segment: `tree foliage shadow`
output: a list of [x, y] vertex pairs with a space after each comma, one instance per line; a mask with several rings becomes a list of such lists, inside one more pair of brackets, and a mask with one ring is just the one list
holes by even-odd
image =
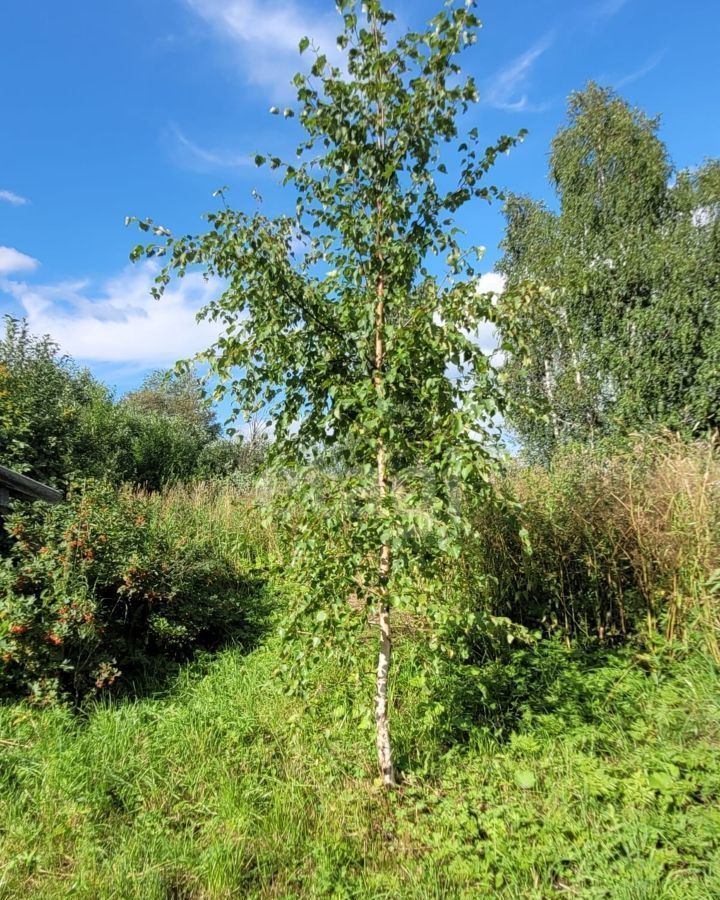
[[627, 673], [637, 648], [630, 644], [612, 644], [591, 640], [575, 640], [568, 646], [564, 639], [553, 637], [540, 639], [529, 645], [508, 648], [489, 659], [480, 667], [478, 676], [460, 693], [459, 702], [469, 710], [476, 725], [489, 729], [497, 739], [506, 740], [525, 719], [549, 716], [557, 717], [569, 727], [597, 722], [603, 715], [603, 701], [608, 688]]
[[[614, 714], [624, 713], [623, 705], [628, 705], [628, 714], [632, 714], [633, 692], [626, 693], [618, 688], [634, 678], [646, 679], [655, 668], [651, 655], [642, 652], [638, 640], [615, 645], [594, 640], [573, 641], [569, 646], [561, 637], [545, 637], [531, 644], [495, 647], [476, 663], [448, 663], [440, 669], [428, 686], [426, 707], [439, 709], [432, 726], [435, 751], [439, 759], [448, 751], [460, 749], [482, 736], [499, 745], [506, 744], [518, 730], [540, 727], [544, 732], [561, 733], [586, 726], [595, 726], [608, 719], [610, 697]], [[411, 728], [397, 741], [396, 758], [401, 769], [412, 769], [418, 759], [419, 735]]]

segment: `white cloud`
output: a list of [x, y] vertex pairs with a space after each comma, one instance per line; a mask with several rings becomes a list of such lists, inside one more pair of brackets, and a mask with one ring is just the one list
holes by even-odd
[[248, 81], [270, 88], [274, 96], [287, 96], [292, 94], [290, 83], [293, 74], [301, 68], [298, 44], [303, 35], [310, 37], [330, 59], [336, 52], [336, 40], [340, 27], [340, 20], [334, 11], [319, 15], [312, 15], [305, 4], [292, 1], [264, 0], [183, 0], [184, 4], [211, 26], [221, 37], [234, 43], [241, 52], [239, 60]]
[[485, 321], [473, 332], [467, 335], [482, 351], [486, 355], [492, 357], [497, 352], [498, 338], [494, 325], [490, 322]]
[[13, 248], [4, 246], [0, 246], [0, 275], [8, 274], [23, 271], [32, 271], [39, 265], [37, 260]]
[[[484, 320], [474, 331], [463, 331], [464, 335], [479, 347], [483, 354], [490, 358], [495, 366], [501, 366], [504, 360], [504, 354], [498, 349], [499, 339], [494, 323]], [[488, 272], [479, 277], [477, 284], [477, 293], [499, 295], [504, 291], [506, 283], [505, 276], [496, 272]], [[449, 380], [456, 381], [464, 379], [468, 373], [462, 371], [454, 364], [447, 367], [445, 374]], [[440, 325], [442, 318], [437, 311], [434, 315], [434, 321]]]
[[4, 201], [16, 206], [24, 205], [28, 203], [28, 199], [9, 190], [0, 190], [0, 200]]
[[477, 288], [478, 293], [484, 294], [487, 293], [500, 294], [504, 291], [506, 284], [506, 278], [503, 274], [496, 272], [489, 272], [483, 274], [478, 281]]
[[525, 89], [532, 69], [536, 61], [551, 45], [553, 41], [553, 35], [546, 35], [541, 41], [537, 43], [500, 70], [490, 79], [485, 88], [484, 101], [495, 108], [513, 112], [525, 111], [532, 112], [542, 111], [547, 106], [531, 104]]
[[[482, 323], [471, 337], [486, 355], [491, 358], [496, 365], [502, 364], [503, 356], [498, 349], [499, 337], [494, 325], [487, 321]], [[480, 294], [491, 294], [496, 296], [502, 294], [505, 289], [506, 283], [505, 276], [497, 272], [489, 272], [484, 274], [479, 278], [476, 291]]]
[[179, 128], [172, 126], [172, 133], [176, 143], [175, 152], [179, 163], [201, 171], [208, 171], [218, 169], [228, 169], [248, 167], [256, 168], [254, 162], [249, 154], [244, 155], [225, 150], [205, 148], [195, 143], [185, 136]]
[[125, 269], [95, 288], [87, 281], [66, 282], [47, 285], [34, 285], [15, 280], [0, 279], [0, 290], [12, 295], [21, 306], [33, 333], [50, 335], [66, 353], [82, 361], [137, 365], [143, 367], [168, 366], [211, 346], [221, 329], [216, 323], [196, 322], [196, 313], [223, 289], [218, 279], [206, 281], [198, 271], [172, 282], [159, 302], [150, 296], [149, 291], [158, 268], [156, 264], [146, 263]]

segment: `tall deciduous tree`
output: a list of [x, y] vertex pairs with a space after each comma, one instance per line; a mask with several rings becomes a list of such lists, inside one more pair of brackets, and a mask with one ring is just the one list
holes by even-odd
[[198, 429], [206, 434], [209, 439], [217, 438], [221, 432], [214, 410], [206, 403], [203, 382], [193, 369], [185, 369], [177, 372], [164, 372], [160, 370], [149, 373], [138, 390], [128, 393], [123, 399], [123, 405], [131, 409], [145, 413], [151, 413], [180, 420], [189, 426]]
[[[672, 165], [657, 133], [659, 124], [608, 90], [592, 84], [570, 97], [568, 124], [553, 139], [549, 175], [560, 202], [557, 213], [526, 197], [511, 197], [506, 205], [507, 225], [501, 266], [512, 289], [522, 285], [537, 298], [527, 306], [522, 325], [529, 351], [521, 360], [510, 357], [507, 369], [514, 396], [527, 402], [514, 407], [511, 418], [526, 446], [546, 457], [559, 442], [657, 425], [688, 431], [702, 431], [720, 424], [720, 395], [716, 376], [720, 338], [720, 194], [716, 162], [709, 162], [694, 174], [683, 173], [671, 184]], [[539, 407], [546, 412], [544, 419], [531, 413]]]
[[93, 414], [109, 416], [113, 408], [108, 390], [94, 380], [88, 371], [78, 368], [71, 359], [63, 354], [49, 336], [38, 337], [31, 334], [27, 322], [6, 316], [4, 320], [4, 334], [0, 334], [0, 462], [32, 477], [63, 487], [76, 474], [95, 474], [100, 467], [100, 455], [88, 439], [88, 417]]
[[[511, 149], [517, 138], [503, 137], [485, 150], [476, 128], [461, 136], [457, 117], [479, 98], [474, 82], [461, 74], [456, 54], [475, 42], [478, 23], [471, 0], [448, 3], [424, 31], [390, 39], [392, 16], [377, 0], [341, 0], [343, 68], [334, 65], [305, 37], [298, 48], [314, 55], [309, 74], [294, 77], [304, 139], [292, 164], [258, 154], [255, 162], [283, 173], [283, 183], [294, 191], [295, 213], [275, 218], [223, 208], [206, 216], [211, 226], [205, 235], [178, 237], [146, 220], [138, 225], [161, 236], [160, 243], [137, 247], [133, 255], [168, 256], [157, 290], [194, 265], [227, 280], [227, 288], [204, 312], [225, 325], [225, 333], [205, 356], [245, 417], [262, 410], [274, 427], [273, 453], [286, 466], [306, 467], [299, 495], [307, 516], [295, 521], [294, 561], [304, 569], [304, 591], [297, 598], [291, 616], [321, 652], [339, 643], [345, 655], [354, 653], [353, 636], [368, 620], [357, 612], [371, 608], [380, 633], [374, 710], [379, 764], [385, 785], [396, 783], [388, 722], [388, 677], [391, 655], [391, 607], [419, 609], [440, 626], [453, 614], [435, 597], [421, 597], [412, 579], [455, 552], [465, 524], [462, 509], [453, 503], [453, 483], [460, 480], [484, 496], [497, 456], [492, 449], [493, 418], [503, 403], [496, 373], [473, 337], [482, 319], [497, 315], [490, 299], [477, 295], [475, 266], [480, 248], [464, 248], [452, 214], [473, 198], [491, 199], [497, 192], [484, 180], [498, 153]], [[457, 165], [450, 173], [439, 151], [454, 148]], [[320, 461], [331, 456], [332, 467], [307, 469], [308, 457]]]

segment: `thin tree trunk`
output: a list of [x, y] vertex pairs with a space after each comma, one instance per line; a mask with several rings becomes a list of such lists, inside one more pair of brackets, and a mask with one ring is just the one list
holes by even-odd
[[[389, 788], [395, 786], [395, 779], [389, 728], [388, 705], [388, 681], [391, 658], [391, 638], [389, 608], [388, 584], [392, 563], [392, 555], [389, 543], [383, 542], [380, 552], [378, 571], [379, 590], [378, 611], [380, 641], [377, 670], [375, 704], [376, 742], [380, 772], [385, 786]], [[377, 201], [376, 260], [378, 264], [378, 277], [375, 289], [374, 329], [375, 333], [375, 364], [372, 379], [378, 401], [382, 401], [384, 394], [383, 370], [385, 362], [385, 290], [382, 223], [383, 215], [383, 204], [382, 195], [378, 195]], [[382, 505], [388, 489], [388, 476], [386, 452], [383, 436], [379, 433], [376, 446], [377, 478], [379, 498]], [[381, 152], [385, 146], [385, 116], [382, 96], [380, 92], [377, 105], [377, 147]], [[377, 23], [373, 20], [372, 27], [376, 48], [379, 53], [380, 45]], [[382, 85], [382, 71], [379, 76]]]
[[550, 408], [550, 415], [555, 443], [559, 442], [560, 436], [560, 432], [558, 424], [558, 419], [552, 382], [552, 377], [550, 369], [550, 361], [545, 357], [544, 364], [544, 377], [546, 397]]
[[[379, 766], [385, 787], [394, 787], [395, 781], [389, 728], [388, 707], [388, 680], [391, 657], [391, 638], [388, 593], [388, 581], [392, 563], [391, 547], [383, 542], [380, 553], [378, 572], [379, 588], [378, 614], [380, 633], [380, 641], [377, 670], [375, 705], [376, 739]], [[384, 283], [382, 277], [378, 280], [375, 314], [375, 359], [374, 386], [379, 398], [383, 395], [382, 371], [384, 360]], [[378, 491], [381, 503], [386, 494], [388, 480], [385, 448], [382, 436], [378, 437], [376, 454]]]
[[[376, 734], [376, 743], [378, 755], [378, 762], [385, 787], [394, 787], [395, 779], [389, 728], [388, 709], [388, 678], [391, 659], [391, 638], [388, 601], [385, 587], [381, 589], [381, 597], [379, 603], [379, 617], [380, 641], [377, 670], [375, 706]], [[385, 544], [382, 548], [380, 560], [380, 578], [389, 571], [390, 559], [390, 547]]]

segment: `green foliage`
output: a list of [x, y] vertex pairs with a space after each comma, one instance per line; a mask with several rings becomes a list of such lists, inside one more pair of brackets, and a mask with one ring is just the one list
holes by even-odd
[[[136, 248], [134, 255], [170, 256], [173, 260], [158, 278], [160, 292], [173, 273], [182, 277], [188, 266], [199, 265], [232, 281], [226, 292], [206, 309], [206, 316], [233, 323], [208, 359], [223, 379], [241, 373], [229, 386], [241, 412], [247, 415], [266, 408], [274, 426], [273, 452], [297, 456], [331, 446], [342, 463], [374, 466], [378, 435], [387, 441], [391, 474], [419, 462], [469, 479], [488, 462], [482, 445], [468, 436], [470, 422], [480, 430], [499, 402], [488, 363], [466, 332], [491, 313], [476, 295], [473, 281], [461, 282], [456, 277], [475, 275], [469, 261], [477, 248], [463, 252], [445, 218], [472, 196], [493, 193], [480, 181], [497, 153], [515, 143], [508, 137], [484, 154], [474, 149], [480, 139], [474, 131], [464, 142], [458, 138], [455, 115], [477, 97], [471, 79], [451, 87], [446, 82], [459, 73], [452, 56], [473, 40], [477, 19], [465, 8], [439, 14], [428, 34], [402, 37], [396, 47], [387, 47], [382, 27], [393, 18], [376, 3], [367, 4], [367, 26], [362, 28], [347, 2], [342, 40], [348, 49], [349, 79], [319, 56], [313, 68], [319, 86], [299, 74], [295, 79], [308, 141], [298, 149], [301, 157], [317, 146], [321, 153], [296, 166], [284, 166], [285, 182], [298, 191], [298, 215], [269, 221], [260, 212], [251, 217], [226, 208], [207, 217], [213, 228], [203, 236], [176, 239], [169, 234], [162, 244]], [[376, 289], [384, 281], [387, 353], [383, 367], [384, 393], [379, 400], [373, 380]], [[459, 189], [442, 191], [434, 184], [440, 140], [458, 142], [462, 165]], [[447, 256], [447, 272], [454, 285], [440, 284], [427, 268], [428, 253]], [[474, 373], [474, 385], [468, 377], [453, 382], [445, 377], [446, 366], [452, 363]], [[301, 253], [292, 249], [299, 236], [304, 245]], [[145, 231], [156, 226], [140, 222]]]
[[5, 335], [0, 342], [0, 463], [39, 480], [64, 487], [88, 477], [98, 477], [118, 482], [129, 482], [155, 491], [169, 483], [255, 471], [262, 456], [261, 439], [245, 443], [219, 438], [214, 413], [204, 405], [200, 380], [190, 372], [167, 379], [160, 372], [149, 376], [141, 389], [115, 404], [109, 390], [63, 355], [49, 337], [35, 337], [29, 333], [27, 323], [5, 317]]
[[[717, 451], [709, 442], [687, 445], [667, 437], [635, 441], [609, 458], [600, 447], [567, 449], [550, 468], [517, 464], [497, 483], [497, 491], [522, 501], [472, 509], [472, 532], [463, 539], [458, 557], [437, 555], [397, 577], [396, 630], [423, 633], [427, 653], [414, 662], [424, 673], [418, 685], [442, 684], [443, 701], [427, 721], [442, 720], [453, 708], [451, 735], [466, 734], [478, 709], [477, 666], [504, 647], [532, 646], [541, 634], [606, 641], [653, 640], [657, 633], [683, 642], [698, 634], [716, 659], [720, 560]], [[319, 508], [315, 517], [288, 496], [286, 486], [260, 481], [252, 491], [228, 481], [173, 488], [151, 497], [105, 489], [101, 503], [93, 490], [85, 501], [77, 495], [70, 508], [24, 510], [12, 523], [14, 550], [4, 569], [4, 633], [14, 664], [5, 668], [5, 690], [24, 691], [31, 680], [53, 679], [66, 652], [48, 641], [48, 634], [59, 634], [57, 609], [68, 607], [69, 594], [93, 615], [106, 615], [131, 566], [149, 572], [142, 591], [159, 592], [154, 580], [167, 570], [163, 584], [187, 599], [170, 607], [187, 625], [185, 604], [215, 593], [233, 565], [246, 575], [272, 568], [286, 584], [289, 612], [283, 606], [283, 655], [293, 662], [295, 678], [310, 680], [318, 657], [357, 666], [356, 691], [364, 692], [365, 646], [374, 617], [358, 580], [347, 586], [345, 560], [353, 554], [352, 522], [338, 519], [344, 481], [316, 471], [312, 482]], [[480, 694], [493, 697], [497, 715], [509, 713], [507, 680], [498, 672]], [[317, 570], [298, 573], [291, 564], [299, 542], [317, 542]], [[92, 628], [81, 637], [104, 662], [123, 655]], [[80, 551], [73, 542], [87, 503], [97, 519]], [[17, 637], [33, 653], [20, 670], [12, 625], [31, 625], [35, 631]], [[312, 623], [311, 652], [292, 639], [287, 619], [296, 626]], [[218, 611], [225, 599], [232, 605], [237, 591], [228, 580], [228, 595], [197, 609], [202, 622]], [[156, 636], [145, 648], [148, 660], [175, 653]], [[90, 676], [68, 669], [60, 680], [67, 686]], [[192, 650], [194, 626], [188, 627], [177, 653]], [[338, 620], [354, 651], [334, 639]], [[272, 515], [278, 506], [285, 506], [286, 522], [279, 529]], [[335, 603], [315, 601], [321, 588]]]
[[140, 675], [159, 661], [185, 657], [220, 640], [240, 636], [251, 586], [231, 562], [195, 533], [193, 541], [166, 515], [161, 515], [158, 502], [149, 496], [97, 483], [60, 506], [20, 508], [9, 519], [6, 527], [14, 539], [9, 557], [0, 566], [0, 686], [5, 693], [31, 695], [37, 702], [67, 696], [75, 700], [112, 685], [121, 674], [125, 679]]
[[[134, 483], [150, 490], [158, 490], [165, 485], [181, 481], [188, 481], [207, 471], [209, 467], [206, 453], [211, 441], [204, 430], [177, 417], [154, 413], [145, 413], [125, 408], [122, 404], [116, 409], [114, 426], [109, 451], [113, 464], [112, 470], [117, 480]], [[203, 456], [207, 462], [201, 467]]]
[[202, 379], [190, 368], [174, 372], [155, 371], [148, 375], [138, 390], [128, 393], [123, 399], [122, 404], [127, 408], [144, 413], [150, 413], [179, 420], [187, 427], [207, 435], [208, 440], [219, 438], [220, 428], [213, 409], [207, 403]]
[[[593, 898], [650, 897], [703, 900], [720, 890], [720, 715], [717, 664], [706, 651], [704, 615], [716, 629], [718, 597], [717, 459], [713, 446], [664, 440], [629, 447], [613, 460], [580, 448], [549, 472], [542, 467], [510, 469], [503, 487], [525, 501], [478, 516], [458, 558], [438, 559], [394, 610], [399, 651], [390, 686], [396, 712], [393, 734], [402, 787], [390, 797], [369, 783], [377, 768], [368, 740], [373, 724], [367, 706], [374, 643], [362, 611], [344, 603], [358, 637], [352, 654], [327, 655], [311, 666], [301, 637], [273, 633], [247, 655], [263, 609], [248, 583], [273, 567], [272, 603], [281, 611], [303, 591], [284, 564], [292, 547], [260, 518], [271, 486], [262, 481], [250, 495], [225, 482], [175, 487], [153, 495], [97, 493], [75, 498], [73, 510], [35, 508], [14, 520], [16, 554], [3, 570], [0, 632], [4, 653], [26, 654], [24, 678], [39, 700], [61, 684], [76, 692], [76, 670], [62, 668], [62, 659], [88, 666], [79, 692], [114, 677], [112, 669], [91, 669], [95, 660], [123, 669], [119, 685], [186, 653], [190, 646], [214, 646], [222, 621], [240, 624], [243, 645], [198, 658], [180, 670], [173, 686], [163, 678], [149, 697], [86, 703], [81, 719], [62, 706], [44, 709], [22, 702], [0, 704], [0, 894], [12, 897], [250, 897], [287, 896], [414, 897], [443, 896], [555, 897], [559, 891]], [[293, 652], [303, 659], [308, 694], [300, 700], [273, 676]], [[666, 642], [643, 626], [646, 591], [664, 625], [682, 621], [684, 642]], [[132, 636], [120, 611], [130, 601], [148, 641]], [[5, 690], [21, 687], [17, 664], [5, 659], [1, 672]], [[617, 647], [617, 599], [627, 602], [627, 641]], [[554, 635], [547, 640], [502, 618], [507, 612]], [[318, 541], [347, 540], [317, 515]], [[88, 609], [109, 629], [99, 637], [80, 611]], [[460, 631], [471, 655], [450, 657]], [[484, 622], [478, 635], [466, 631], [473, 609]], [[131, 666], [109, 656], [112, 646], [124, 648]], [[86, 605], [60, 611], [71, 592]], [[313, 626], [323, 641], [328, 616]], [[429, 619], [429, 610], [446, 611], [444, 622]], [[28, 632], [10, 634], [10, 624], [28, 624]], [[167, 591], [141, 611], [152, 591]], [[120, 594], [129, 573], [132, 598]], [[60, 573], [58, 551], [70, 560]], [[327, 471], [319, 486], [334, 484]]]
[[205, 445], [197, 461], [197, 470], [200, 478], [216, 478], [228, 477], [237, 483], [249, 487], [252, 481], [259, 473], [266, 461], [270, 445], [268, 437], [259, 431], [247, 437], [237, 435], [232, 439], [218, 439]]
[[710, 161], [696, 171], [679, 173], [673, 185], [666, 148], [657, 136], [659, 122], [630, 107], [615, 94], [592, 84], [570, 97], [569, 122], [553, 139], [549, 173], [559, 201], [558, 213], [528, 198], [510, 197], [506, 207], [507, 225], [502, 266], [511, 289], [522, 288], [531, 298], [516, 323], [525, 335], [525, 353], [508, 358], [509, 391], [515, 396], [510, 419], [529, 451], [548, 460], [557, 444], [662, 425], [686, 433], [702, 433], [718, 427], [720, 402], [718, 386], [720, 331], [718, 284], [720, 252], [720, 184], [718, 161]]
[[88, 416], [103, 421], [111, 414], [112, 404], [107, 390], [93, 379], [89, 372], [78, 369], [68, 357], [61, 355], [58, 348], [49, 337], [33, 337], [28, 330], [27, 324], [5, 316], [5, 333], [0, 340], [0, 460], [3, 464], [44, 482], [63, 486], [75, 473], [99, 474], [103, 464], [90, 440]]

